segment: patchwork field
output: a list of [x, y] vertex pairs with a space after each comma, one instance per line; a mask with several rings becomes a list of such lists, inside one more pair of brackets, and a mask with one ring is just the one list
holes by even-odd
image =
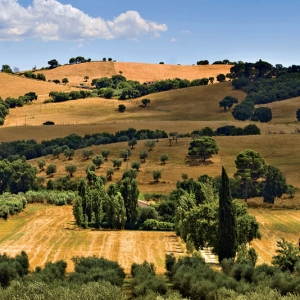
[[37, 205], [29, 205], [24, 212], [17, 216], [13, 217], [7, 222], [0, 220], [1, 231], [0, 232], [0, 253], [6, 253], [13, 256], [23, 250], [28, 254], [30, 262], [31, 269], [43, 265], [48, 261], [56, 261], [62, 259], [68, 263], [68, 267], [67, 271], [73, 271], [72, 257], [79, 256], [91, 256], [104, 257], [111, 260], [118, 261], [121, 266], [124, 267], [126, 272], [130, 272], [130, 267], [133, 262], [141, 263], [145, 260], [155, 263], [158, 273], [165, 273], [164, 264], [165, 253], [174, 253], [178, 255], [183, 254], [184, 248], [180, 241], [173, 232], [121, 231], [78, 230], [74, 224], [74, 220], [71, 206], [60, 207]]
[[[0, 220], [0, 253], [6, 253], [13, 256], [23, 250], [29, 255], [31, 269], [43, 265], [48, 261], [56, 261], [63, 258], [68, 264], [68, 272], [73, 270], [72, 256], [87, 256], [94, 255], [98, 257], [102, 256], [111, 260], [118, 261], [128, 274], [133, 262], [141, 263], [145, 260], [155, 263], [158, 273], [165, 273], [164, 262], [165, 254], [173, 252], [176, 256], [185, 254], [185, 247], [177, 236], [172, 232], [123, 231], [109, 231], [83, 230], [77, 229], [74, 223], [71, 206], [59, 207], [43, 205], [29, 205], [24, 212], [11, 218], [7, 221]], [[263, 236], [261, 240], [255, 240], [252, 244], [258, 253], [258, 264], [271, 262], [272, 256], [276, 254], [276, 241], [283, 237], [296, 245], [298, 243], [300, 227], [300, 210], [274, 210], [260, 208], [262, 209], [250, 209], [250, 213], [255, 215], [260, 225], [260, 229]]]

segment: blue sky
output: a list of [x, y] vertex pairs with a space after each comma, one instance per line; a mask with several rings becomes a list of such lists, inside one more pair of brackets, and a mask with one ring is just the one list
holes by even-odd
[[273, 64], [280, 63], [286, 66], [300, 63], [299, 51], [300, 45], [299, 33], [300, 27], [300, 0], [226, 0], [153, 0], [149, 1], [135, 0], [88, 0], [0, 0], [0, 67], [4, 64], [23, 70], [48, 66], [47, 62], [55, 58], [62, 64], [68, 63], [71, 57], [82, 56], [96, 60], [110, 57], [118, 61], [160, 63], [191, 65], [200, 60], [207, 59], [211, 62], [226, 59], [233, 61], [255, 62], [261, 58]]

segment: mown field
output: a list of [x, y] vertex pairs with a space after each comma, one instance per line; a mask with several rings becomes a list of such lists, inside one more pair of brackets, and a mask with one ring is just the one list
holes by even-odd
[[[177, 257], [186, 253], [185, 246], [175, 234], [171, 232], [125, 231], [78, 230], [74, 224], [71, 206], [59, 207], [43, 205], [28, 205], [25, 211], [17, 216], [12, 217], [9, 221], [0, 221], [0, 253], [6, 253], [13, 256], [22, 250], [26, 251], [29, 257], [31, 269], [43, 265], [48, 261], [56, 261], [63, 258], [68, 264], [68, 272], [73, 270], [72, 256], [88, 256], [92, 255], [101, 256], [111, 260], [118, 261], [128, 274], [133, 262], [141, 263], [146, 260], [155, 264], [160, 274], [165, 272], [164, 263], [165, 254], [174, 252]], [[256, 217], [260, 224], [260, 229], [263, 236], [261, 240], [255, 240], [252, 244], [258, 253], [258, 264], [271, 262], [272, 256], [276, 254], [276, 241], [283, 237], [297, 245], [299, 237], [300, 225], [300, 210], [274, 210], [266, 208], [255, 209], [251, 208], [249, 212]]]
[[67, 271], [73, 271], [72, 257], [81, 256], [91, 256], [104, 257], [110, 260], [117, 261], [129, 274], [131, 265], [134, 262], [141, 263], [145, 260], [155, 263], [158, 273], [165, 273], [164, 264], [165, 253], [183, 254], [185, 250], [184, 246], [173, 232], [122, 231], [78, 230], [74, 224], [74, 220], [71, 206], [60, 207], [43, 205], [28, 205], [25, 211], [19, 215], [11, 218], [8, 222], [0, 220], [0, 253], [6, 253], [13, 256], [23, 250], [29, 255], [30, 264], [31, 270], [38, 266], [42, 266], [48, 261], [56, 261], [62, 259], [68, 263], [68, 267]]

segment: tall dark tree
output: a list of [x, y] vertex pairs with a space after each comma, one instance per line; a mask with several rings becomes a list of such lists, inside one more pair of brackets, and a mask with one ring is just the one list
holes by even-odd
[[137, 220], [138, 216], [138, 202], [139, 190], [137, 185], [137, 181], [135, 179], [131, 179], [127, 177], [121, 181], [120, 184], [119, 189], [122, 196], [124, 200], [124, 203], [126, 211], [126, 223], [125, 227], [129, 229], [133, 229]]
[[280, 170], [276, 167], [269, 165], [266, 168], [266, 169], [263, 194], [264, 202], [272, 203], [273, 205], [275, 197], [281, 197], [284, 192], [286, 192], [287, 188], [286, 179]]
[[219, 262], [226, 258], [234, 258], [236, 253], [237, 247], [236, 219], [232, 202], [232, 199], [230, 191], [229, 178], [223, 166], [222, 168], [222, 182], [219, 194], [219, 210], [218, 219], [219, 221], [218, 228], [217, 255], [218, 253]]

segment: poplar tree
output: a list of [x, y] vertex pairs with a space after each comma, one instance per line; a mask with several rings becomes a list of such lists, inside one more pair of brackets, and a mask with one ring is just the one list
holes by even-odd
[[217, 252], [220, 263], [224, 258], [234, 258], [236, 254], [237, 246], [236, 216], [234, 212], [231, 194], [230, 192], [229, 179], [225, 170], [222, 166], [222, 182], [219, 194], [219, 200], [218, 229]]

